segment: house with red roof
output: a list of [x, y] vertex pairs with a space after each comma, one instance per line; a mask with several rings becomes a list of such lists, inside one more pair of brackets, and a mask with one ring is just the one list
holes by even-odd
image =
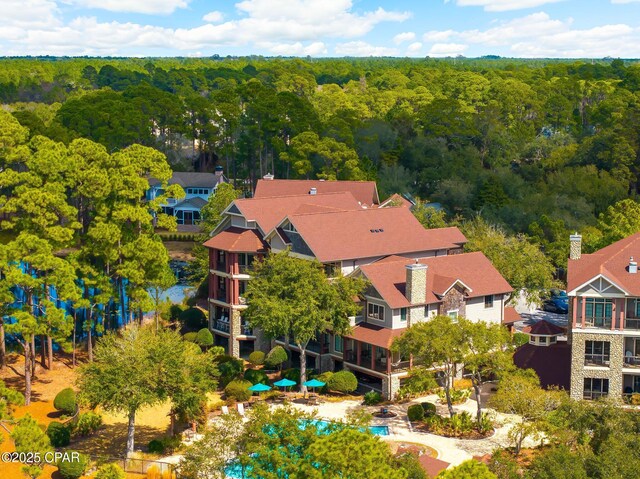
[[571, 345], [571, 397], [578, 399], [594, 399], [609, 395], [617, 397], [640, 392], [640, 279], [636, 258], [640, 258], [640, 233], [637, 233], [590, 254], [581, 254], [581, 236], [576, 234], [570, 237], [571, 246], [568, 266], [567, 293], [570, 300], [569, 308], [570, 326], [569, 341]]

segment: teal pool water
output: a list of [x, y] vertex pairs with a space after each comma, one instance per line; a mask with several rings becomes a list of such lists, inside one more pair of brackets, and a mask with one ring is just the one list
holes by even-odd
[[[312, 424], [316, 427], [318, 435], [330, 434], [332, 422], [321, 420], [314, 420], [312, 421], [301, 421], [299, 428], [305, 430], [308, 424]], [[225, 469], [225, 473], [228, 479], [243, 479], [243, 471], [241, 465], [236, 463], [232, 463]], [[388, 426], [380, 425], [382, 426], [369, 426], [368, 429], [373, 435], [382, 436], [389, 436], [390, 434]], [[245, 471], [245, 476], [248, 472], [250, 476], [250, 471]]]

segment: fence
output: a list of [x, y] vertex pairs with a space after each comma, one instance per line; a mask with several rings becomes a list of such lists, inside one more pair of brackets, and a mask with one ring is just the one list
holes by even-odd
[[176, 464], [151, 459], [137, 458], [109, 457], [103, 456], [91, 456], [91, 459], [95, 461], [99, 464], [114, 463], [120, 466], [125, 472], [134, 474], [147, 475], [150, 468], [155, 472], [155, 477], [159, 478], [170, 478], [175, 477], [176, 469]]

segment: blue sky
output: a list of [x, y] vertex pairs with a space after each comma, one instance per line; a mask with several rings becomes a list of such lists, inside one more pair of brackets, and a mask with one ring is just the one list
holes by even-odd
[[110, 55], [133, 56], [194, 56], [259, 54], [269, 56], [389, 56], [432, 57], [461, 55], [473, 57], [491, 54], [510, 57], [605, 57], [640, 58], [640, 0], [428, 0], [414, 1], [370, 0], [247, 0], [233, 1], [211, 0], [0, 0], [0, 53], [4, 55]]

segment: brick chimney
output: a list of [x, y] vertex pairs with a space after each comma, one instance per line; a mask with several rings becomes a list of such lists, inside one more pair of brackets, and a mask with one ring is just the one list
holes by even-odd
[[428, 266], [424, 264], [419, 264], [416, 259], [416, 263], [412, 264], [406, 265], [406, 280], [405, 295], [411, 304], [420, 304], [425, 302], [426, 298], [427, 274]]
[[570, 254], [569, 258], [572, 260], [577, 260], [581, 258], [581, 245], [582, 237], [577, 232], [570, 236]]

